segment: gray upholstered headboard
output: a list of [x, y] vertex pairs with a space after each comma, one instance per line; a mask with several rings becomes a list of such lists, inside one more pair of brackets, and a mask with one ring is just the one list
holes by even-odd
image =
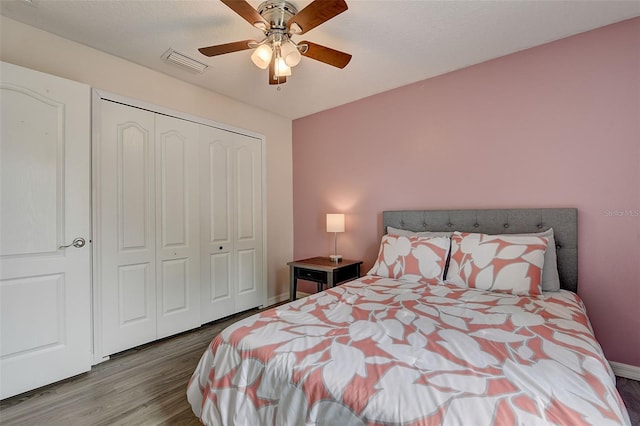
[[556, 243], [559, 275], [561, 288], [577, 292], [578, 265], [577, 244], [577, 208], [544, 208], [542, 209], [498, 209], [476, 210], [431, 210], [387, 211], [383, 212], [383, 234], [386, 233], [387, 226], [414, 231], [451, 231], [476, 232], [492, 234], [540, 232], [552, 227]]

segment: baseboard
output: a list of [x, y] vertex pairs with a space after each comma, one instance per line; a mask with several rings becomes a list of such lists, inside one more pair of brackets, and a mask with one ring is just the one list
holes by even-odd
[[93, 358], [92, 366], [94, 366], [98, 364], [109, 360], [110, 358], [110, 356], [99, 357], [95, 356]]
[[611, 368], [612, 366], [613, 371], [616, 376], [622, 377], [638, 381], [640, 381], [640, 367], [616, 362], [610, 362]]
[[288, 292], [284, 293], [280, 293], [282, 294], [267, 299], [267, 303], [265, 307], [269, 307], [282, 302], [285, 301], [289, 300], [290, 296]]

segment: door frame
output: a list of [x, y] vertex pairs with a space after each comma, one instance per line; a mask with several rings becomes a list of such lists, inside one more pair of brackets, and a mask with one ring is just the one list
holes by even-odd
[[100, 89], [92, 88], [91, 93], [91, 222], [94, 244], [92, 244], [92, 298], [93, 320], [93, 365], [109, 360], [109, 356], [103, 355], [102, 344], [102, 324], [100, 267], [101, 268], [99, 245], [95, 243], [95, 238], [100, 238], [99, 229], [99, 218], [97, 214], [99, 210], [100, 178], [97, 173], [100, 160], [99, 155], [101, 120], [101, 101], [109, 101], [122, 104], [160, 114], [251, 137], [260, 141], [261, 148], [262, 190], [262, 268], [263, 284], [260, 289], [261, 293], [262, 307], [267, 306], [268, 269], [267, 260], [267, 220], [266, 149], [266, 137], [262, 134], [241, 128], [170, 109]]

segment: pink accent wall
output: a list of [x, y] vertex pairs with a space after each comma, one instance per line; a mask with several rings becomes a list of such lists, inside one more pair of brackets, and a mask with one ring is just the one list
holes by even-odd
[[346, 212], [346, 233], [338, 235], [338, 251], [348, 258], [364, 259], [364, 272], [373, 265], [381, 235], [381, 212], [385, 210], [412, 209], [563, 207], [578, 207], [579, 225], [579, 293], [585, 303], [598, 339], [610, 360], [640, 367], [640, 121], [640, 18], [635, 18], [380, 94], [333, 109], [293, 121], [294, 253], [296, 258], [330, 254], [334, 236], [325, 232], [325, 213]]

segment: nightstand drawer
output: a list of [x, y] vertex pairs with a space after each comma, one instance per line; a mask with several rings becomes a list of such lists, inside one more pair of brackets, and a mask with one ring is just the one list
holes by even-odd
[[360, 264], [354, 264], [335, 270], [334, 281], [337, 283], [339, 283], [352, 280], [360, 277]]
[[319, 282], [327, 282], [327, 272], [305, 269], [299, 268], [301, 269], [296, 269], [296, 278], [312, 281]]

